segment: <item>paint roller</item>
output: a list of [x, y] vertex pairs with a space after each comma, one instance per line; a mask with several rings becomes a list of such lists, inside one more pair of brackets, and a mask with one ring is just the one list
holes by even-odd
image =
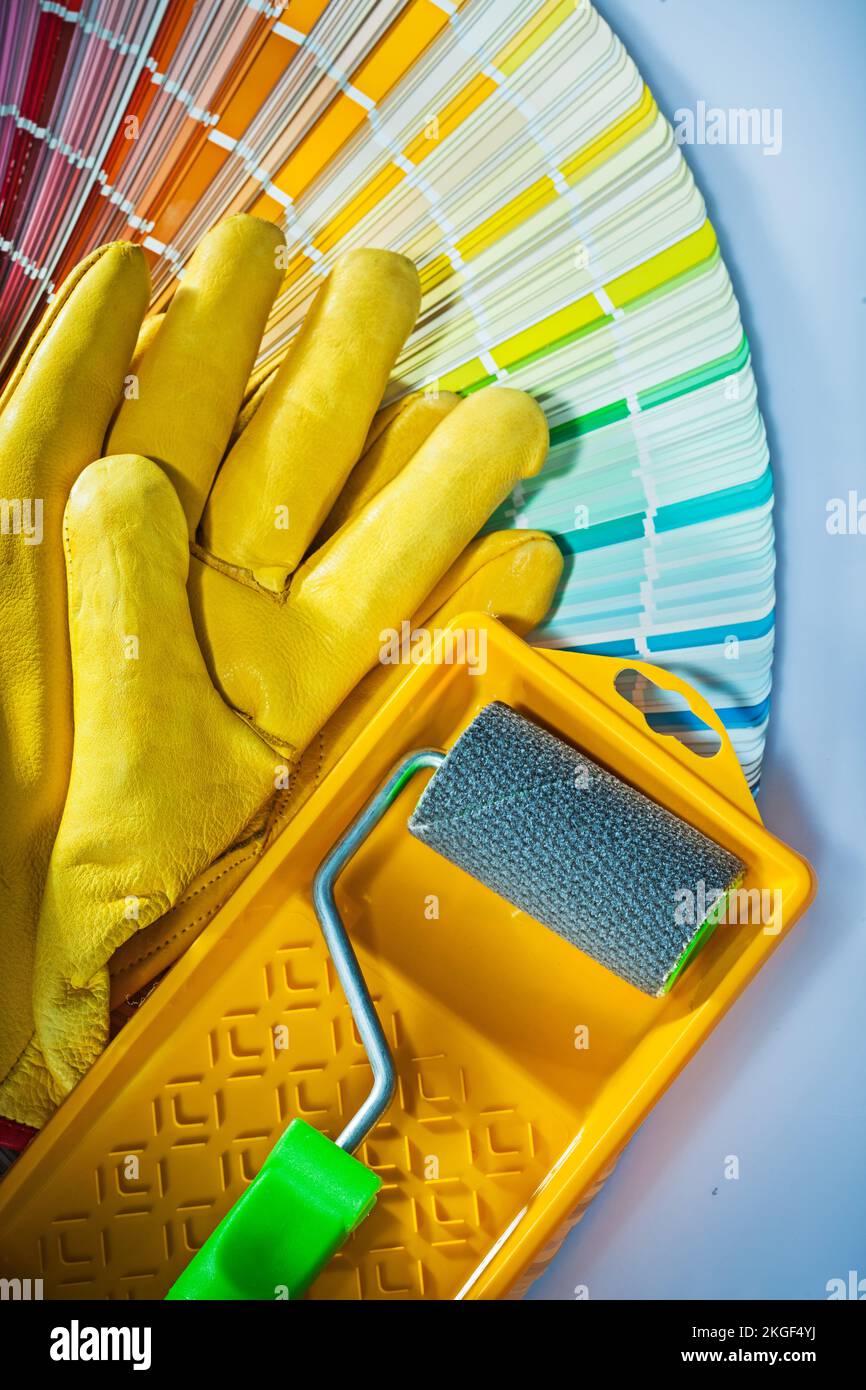
[[[301, 1297], [319, 1272], [373, 1207], [381, 1180], [352, 1156], [388, 1108], [396, 1082], [393, 1060], [353, 948], [336, 908], [335, 880], [410, 779], [424, 768], [434, 770], [409, 820], [408, 829], [419, 840], [642, 992], [663, 997], [708, 937], [731, 890], [741, 881], [745, 866], [738, 857], [551, 732], [496, 701], [477, 714], [448, 753], [431, 748], [411, 753], [397, 766], [321, 864], [312, 887], [315, 909], [373, 1072], [372, 1090], [335, 1142], [298, 1119], [289, 1124], [252, 1183], [193, 1258], [168, 1294], [169, 1299], [265, 1299]], [[684, 891], [702, 884], [709, 912], [703, 922], [683, 920]]]

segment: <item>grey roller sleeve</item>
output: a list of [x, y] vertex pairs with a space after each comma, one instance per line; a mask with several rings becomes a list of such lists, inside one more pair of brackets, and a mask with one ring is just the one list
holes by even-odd
[[412, 834], [513, 904], [640, 989], [660, 996], [671, 973], [703, 921], [689, 920], [688, 901], [705, 901], [708, 910], [740, 877], [745, 865], [734, 855], [560, 739], [498, 702], [488, 705], [464, 731], [426, 787], [408, 824]]

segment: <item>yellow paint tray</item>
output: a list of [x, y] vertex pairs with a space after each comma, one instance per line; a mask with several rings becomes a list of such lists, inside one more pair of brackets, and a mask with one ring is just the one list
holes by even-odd
[[[486, 638], [486, 670], [434, 658], [414, 668], [233, 897], [178, 963], [0, 1184], [0, 1274], [43, 1279], [46, 1298], [161, 1298], [258, 1169], [289, 1120], [297, 1115], [333, 1138], [366, 1093], [370, 1072], [313, 913], [309, 889], [320, 861], [400, 757], [418, 746], [449, 747], [482, 707], [497, 699], [547, 727], [740, 856], [747, 866], [743, 890], [779, 890], [773, 923], [721, 925], [663, 1000], [646, 997], [422, 845], [405, 828], [423, 779], [411, 782], [343, 874], [336, 894], [393, 1051], [399, 1079], [396, 1098], [357, 1156], [385, 1180], [378, 1205], [313, 1287], [312, 1298], [488, 1299], [516, 1293], [534, 1276], [596, 1191], [642, 1119], [811, 900], [814, 882], [808, 864], [764, 829], [722, 725], [703, 699], [668, 672], [625, 659], [550, 654], [531, 648], [494, 621], [476, 613], [453, 625]], [[715, 756], [701, 759], [675, 739], [657, 734], [613, 683], [628, 668], [681, 695], [723, 741]]]

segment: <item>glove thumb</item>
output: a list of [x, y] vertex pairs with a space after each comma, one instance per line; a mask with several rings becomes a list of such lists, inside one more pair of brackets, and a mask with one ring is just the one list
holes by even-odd
[[37, 1039], [56, 1098], [70, 1090], [108, 1041], [109, 958], [122, 942], [169, 910], [191, 881], [241, 836], [274, 791], [276, 755], [225, 703], [212, 686], [195, 637], [186, 596], [188, 541], [184, 512], [170, 483], [158, 465], [136, 454], [103, 459], [86, 468], [72, 489], [64, 516], [75, 733], [68, 795], [51, 859], [38, 930], [34, 998]]

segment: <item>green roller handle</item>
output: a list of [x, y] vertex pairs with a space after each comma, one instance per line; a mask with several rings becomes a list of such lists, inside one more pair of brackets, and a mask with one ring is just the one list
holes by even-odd
[[167, 1294], [167, 1300], [263, 1300], [301, 1298], [327, 1262], [371, 1210], [382, 1181], [355, 1158], [302, 1120], [293, 1120], [277, 1142], [257, 1176], [205, 1242]]

